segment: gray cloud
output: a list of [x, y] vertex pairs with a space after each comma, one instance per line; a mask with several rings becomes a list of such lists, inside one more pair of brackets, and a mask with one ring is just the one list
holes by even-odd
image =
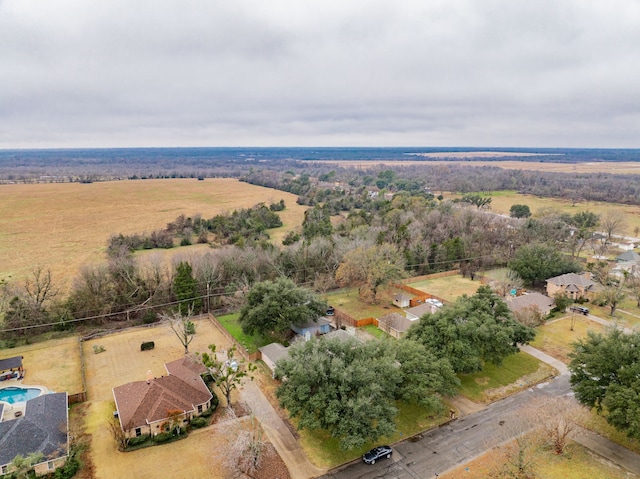
[[508, 0], [352, 1], [237, 0], [230, 2], [195, 0], [136, 1], [112, 0], [108, 2], [7, 0], [0, 3], [0, 147], [255, 145], [420, 145], [637, 147], [640, 118], [640, 4], [634, 0], [614, 0], [607, 2], [564, 1], [513, 2]]

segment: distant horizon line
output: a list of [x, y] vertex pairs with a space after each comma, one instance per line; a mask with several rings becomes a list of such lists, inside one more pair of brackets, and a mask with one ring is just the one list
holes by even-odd
[[0, 151], [4, 152], [11, 151], [70, 151], [93, 150], [137, 150], [148, 149], [162, 150], [195, 149], [227, 150], [232, 149], [250, 149], [273, 150], [278, 149], [317, 150], [326, 150], [330, 149], [337, 150], [362, 149], [373, 150], [378, 149], [399, 150], [403, 149], [414, 150], [422, 149], [451, 151], [456, 150], [474, 152], [480, 152], [484, 151], [497, 152], [497, 150], [518, 151], [534, 150], [538, 151], [567, 150], [640, 150], [640, 147], [541, 147], [531, 146], [525, 147], [503, 146], [446, 146], [442, 145], [436, 146], [412, 146], [408, 145], [400, 146], [288, 146], [283, 146], [98, 146], [66, 147], [0, 147]]

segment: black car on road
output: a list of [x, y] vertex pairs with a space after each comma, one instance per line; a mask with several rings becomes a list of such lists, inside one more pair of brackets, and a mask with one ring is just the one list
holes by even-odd
[[374, 464], [379, 459], [390, 458], [392, 454], [392, 448], [389, 446], [380, 446], [372, 449], [363, 455], [363, 461], [367, 464]]

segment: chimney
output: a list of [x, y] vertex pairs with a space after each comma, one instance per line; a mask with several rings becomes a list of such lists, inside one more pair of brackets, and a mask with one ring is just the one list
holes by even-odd
[[146, 383], [149, 384], [150, 384], [152, 378], [153, 378], [152, 372], [153, 371], [149, 370], [147, 372], [147, 378]]

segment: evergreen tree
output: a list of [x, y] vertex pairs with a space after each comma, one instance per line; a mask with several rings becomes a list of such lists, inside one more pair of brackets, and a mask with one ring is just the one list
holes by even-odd
[[201, 310], [202, 306], [202, 300], [198, 295], [197, 282], [193, 276], [192, 267], [188, 262], [181, 261], [176, 268], [176, 274], [173, 283], [174, 294], [178, 303], [177, 307], [180, 314], [184, 316], [188, 316]]

